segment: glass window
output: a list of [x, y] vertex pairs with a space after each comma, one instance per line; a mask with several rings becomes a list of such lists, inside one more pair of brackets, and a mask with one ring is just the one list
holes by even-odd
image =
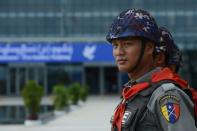
[[9, 114], [9, 118], [12, 119], [16, 119], [16, 106], [11, 106], [8, 108], [10, 108], [9, 112], [10, 110]]
[[6, 117], [6, 107], [4, 106], [0, 106], [0, 120], [3, 119], [7, 118]]
[[[62, 36], [66, 37], [85, 36], [91, 37], [92, 36], [105, 36], [111, 23], [117, 13], [117, 16], [120, 11], [132, 8], [141, 8], [150, 11], [154, 12], [154, 14], [157, 18], [158, 23], [164, 26], [168, 27], [172, 30], [176, 32], [186, 32], [191, 33], [196, 32], [197, 28], [194, 21], [196, 21], [197, 17], [196, 12], [197, 4], [197, 0], [174, 0], [176, 1], [168, 0], [164, 1], [152, 0], [147, 1], [131, 0], [124, 0], [124, 2], [117, 0], [52, 0], [0, 0], [0, 36], [40, 37], [48, 36]], [[194, 12], [194, 15], [189, 17], [185, 15], [185, 12]], [[170, 12], [176, 15], [171, 16]], [[161, 16], [160, 13], [164, 13], [164, 16]]]
[[0, 66], [0, 95], [6, 95], [6, 88], [7, 84], [6, 86], [7, 74], [7, 67], [3, 66]]
[[26, 116], [26, 111], [24, 107], [25, 106], [19, 106], [19, 119], [20, 119], [24, 120]]
[[99, 89], [101, 82], [100, 84], [100, 80], [99, 75], [100, 75], [99, 68], [97, 67], [87, 67], [86, 69], [85, 67], [86, 79], [86, 83], [89, 87], [90, 88], [89, 90], [91, 94], [97, 94], [99, 93]]
[[26, 81], [26, 69], [24, 68], [19, 68], [19, 72], [18, 77], [19, 77], [18, 80], [19, 80], [19, 84], [20, 92], [21, 92], [25, 85]]
[[11, 90], [11, 94], [15, 94], [16, 92], [16, 77], [17, 73], [16, 72], [16, 68], [10, 68], [10, 73], [9, 71], [10, 77], [10, 84]]
[[48, 89], [48, 93], [51, 93], [52, 91], [52, 87], [53, 89], [54, 85], [61, 83], [63, 83], [65, 86], [70, 84], [74, 82], [77, 82], [82, 83], [82, 73], [83, 69], [82, 66], [71, 65], [67, 65], [55, 64], [53, 65], [48, 65], [47, 69], [47, 73]]

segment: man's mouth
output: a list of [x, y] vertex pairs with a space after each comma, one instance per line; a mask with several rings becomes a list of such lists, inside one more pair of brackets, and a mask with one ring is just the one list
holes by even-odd
[[126, 63], [127, 61], [127, 59], [125, 58], [119, 58], [115, 61], [117, 61], [117, 63], [121, 65]]

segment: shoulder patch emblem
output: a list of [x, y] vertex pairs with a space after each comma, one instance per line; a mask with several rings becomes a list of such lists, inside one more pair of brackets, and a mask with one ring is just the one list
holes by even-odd
[[166, 96], [162, 98], [160, 102], [160, 104], [161, 112], [164, 117], [169, 123], [173, 124], [179, 119], [180, 113], [180, 105], [178, 100], [176, 99], [179, 99], [175, 97], [177, 96]]

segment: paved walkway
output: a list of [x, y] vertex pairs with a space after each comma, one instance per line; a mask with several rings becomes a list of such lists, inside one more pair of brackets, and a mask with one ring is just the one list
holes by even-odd
[[[24, 105], [23, 98], [21, 97], [12, 97], [8, 96], [10, 97], [6, 96], [0, 96], [0, 106], [11, 106]], [[52, 105], [52, 98], [50, 97], [43, 97], [41, 103], [43, 105]]]
[[90, 97], [86, 103], [81, 105], [77, 107], [67, 114], [60, 116], [52, 121], [51, 121], [46, 124], [39, 126], [33, 126], [13, 125], [0, 125], [0, 129], [3, 131], [16, 131], [14, 130], [21, 131], [27, 131], [25, 130], [32, 131], [110, 131], [110, 125], [109, 121], [113, 110], [117, 104], [119, 100], [118, 96], [93, 96], [95, 97]]

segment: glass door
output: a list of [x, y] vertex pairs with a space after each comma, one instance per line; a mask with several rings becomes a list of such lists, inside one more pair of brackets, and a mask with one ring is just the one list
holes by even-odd
[[16, 85], [17, 77], [17, 69], [15, 68], [10, 68], [9, 71], [9, 77], [8, 84], [7, 84], [9, 88], [9, 92], [8, 90], [9, 95], [14, 95], [18, 93], [16, 93], [17, 87], [17, 83]]
[[38, 65], [30, 66], [20, 66], [16, 65], [18, 66], [13, 66], [8, 68], [8, 75], [7, 86], [8, 90], [7, 94], [10, 95], [16, 96], [21, 95], [21, 92], [25, 85], [28, 80], [33, 80], [45, 89], [46, 92], [46, 71], [45, 66], [36, 66]]
[[6, 95], [6, 90], [7, 90], [6, 85], [7, 83], [6, 84], [7, 78], [7, 73], [8, 75], [7, 71], [7, 67], [4, 65], [0, 65], [0, 95]]
[[105, 93], [108, 94], [117, 94], [118, 92], [118, 87], [119, 89], [118, 84], [118, 69], [115, 67], [105, 67], [104, 71], [104, 75], [103, 77], [104, 81]]
[[99, 90], [100, 85], [99, 80], [100, 82], [99, 73], [99, 68], [97, 67], [87, 67], [86, 69], [85, 67], [86, 77], [86, 83], [90, 88], [90, 93], [93, 94], [99, 94], [100, 93]]
[[20, 93], [24, 87], [27, 80], [26, 75], [27, 69], [25, 67], [16, 68], [18, 69], [18, 75], [17, 73], [18, 79], [17, 85], [19, 86], [19, 90], [20, 89], [18, 94], [20, 94]]

